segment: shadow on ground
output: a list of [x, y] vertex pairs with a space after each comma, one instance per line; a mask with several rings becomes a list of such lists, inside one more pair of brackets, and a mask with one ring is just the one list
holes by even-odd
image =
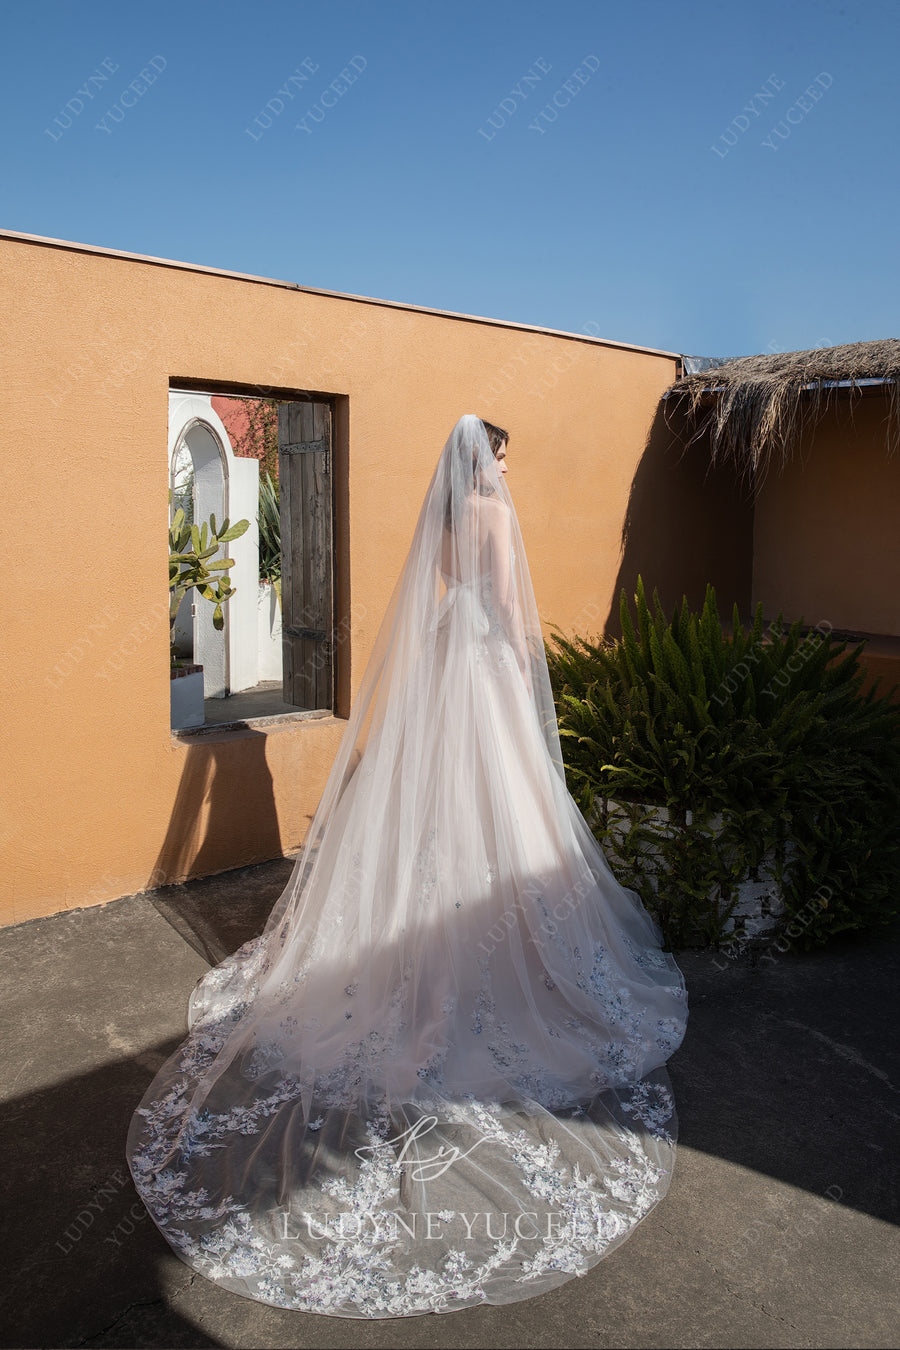
[[128, 1122], [151, 1077], [186, 1035], [187, 995], [205, 970], [257, 932], [291, 876], [293, 861], [281, 860], [0, 930], [6, 1021], [18, 1027], [17, 1042], [4, 1044], [3, 1179], [6, 1290], [0, 1303], [4, 1346], [502, 1346], [890, 1345], [896, 1323], [897, 1155], [891, 1144], [900, 1114], [898, 1049], [891, 1019], [900, 965], [900, 934], [842, 942], [807, 956], [771, 949], [753, 966], [706, 952], [680, 953], [691, 999], [688, 1034], [669, 1065], [680, 1117], [680, 1144], [671, 1191], [629, 1240], [586, 1275], [535, 1301], [433, 1317], [361, 1322], [278, 1310], [231, 1294], [192, 1272], [170, 1249], [134, 1192], [124, 1153]]

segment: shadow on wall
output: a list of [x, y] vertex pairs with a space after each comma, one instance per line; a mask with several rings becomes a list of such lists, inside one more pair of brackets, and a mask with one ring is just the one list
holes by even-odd
[[632, 481], [622, 532], [621, 559], [604, 633], [615, 640], [622, 636], [619, 608], [622, 587], [632, 614], [637, 578], [640, 573], [649, 602], [655, 587], [668, 618], [685, 594], [692, 609], [702, 608], [708, 581], [715, 587], [718, 611], [724, 627], [730, 631], [733, 604], [736, 600], [742, 621], [751, 619], [753, 508], [749, 487], [738, 482], [738, 473], [729, 465], [710, 468], [708, 443], [704, 437], [685, 450], [686, 435], [683, 416], [674, 410], [665, 410], [661, 400], [648, 435], [646, 446]]
[[[607, 637], [620, 638], [619, 593], [623, 587], [631, 607], [638, 574], [642, 575], [648, 598], [656, 587], [668, 615], [684, 594], [694, 609], [702, 605], [708, 580], [715, 585], [720, 618], [728, 629], [735, 599], [743, 620], [750, 618], [753, 510], [749, 495], [730, 466], [710, 470], [708, 447], [701, 441], [684, 450], [685, 437], [677, 414], [670, 412], [668, 426], [660, 404], [632, 482], [622, 532], [621, 558], [604, 632]], [[229, 919], [223, 930], [222, 915], [214, 912], [186, 921], [182, 883], [284, 857], [271, 773], [266, 758], [266, 736], [250, 728], [226, 739], [206, 738], [185, 745], [181, 778], [165, 836], [147, 885], [157, 908], [188, 943], [214, 965], [253, 935], [254, 921], [229, 897]], [[252, 884], [248, 878], [248, 906], [252, 907]], [[292, 863], [286, 862], [285, 885]]]
[[[270, 769], [266, 759], [266, 736], [249, 728], [245, 733], [223, 739], [187, 745], [182, 774], [166, 833], [149, 883], [151, 901], [191, 946], [213, 964], [221, 960], [251, 935], [243, 921], [243, 906], [230, 905], [228, 931], [222, 932], [222, 916], [213, 913], [185, 926], [182, 916], [184, 880], [205, 877], [283, 857], [283, 849]], [[254, 913], [255, 888], [248, 883], [247, 904]], [[227, 869], [222, 868], [222, 858], [229, 858]]]

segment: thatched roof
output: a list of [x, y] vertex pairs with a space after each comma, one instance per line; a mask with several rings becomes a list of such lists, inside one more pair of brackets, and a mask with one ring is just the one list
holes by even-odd
[[791, 457], [802, 429], [820, 419], [834, 395], [858, 392], [866, 381], [882, 382], [889, 399], [887, 446], [890, 455], [900, 448], [900, 339], [886, 339], [810, 350], [732, 358], [679, 379], [664, 393], [665, 406], [682, 408], [693, 431], [688, 444], [709, 432], [711, 461], [730, 459], [757, 490], [771, 462], [779, 467]]

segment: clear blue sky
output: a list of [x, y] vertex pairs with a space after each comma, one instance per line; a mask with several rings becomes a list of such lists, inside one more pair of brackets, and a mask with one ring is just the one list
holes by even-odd
[[551, 327], [692, 354], [725, 356], [898, 336], [898, 68], [900, 13], [898, 0], [725, 0], [515, 1], [384, 0], [380, 3], [201, 0], [139, 4], [21, 0], [5, 17], [1, 227], [297, 282], [301, 284]]

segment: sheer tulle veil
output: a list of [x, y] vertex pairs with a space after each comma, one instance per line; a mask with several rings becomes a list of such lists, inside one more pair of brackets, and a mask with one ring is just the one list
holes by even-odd
[[688, 1014], [683, 977], [636, 893], [620, 886], [567, 789], [537, 606], [514, 504], [481, 419], [466, 414], [453, 427], [428, 484], [406, 561], [394, 588], [303, 849], [262, 933], [200, 979], [188, 1002], [188, 1038], [157, 1072], [131, 1122], [126, 1153], [137, 1188], [162, 1232], [184, 1262], [234, 1291], [279, 1306], [356, 1317], [397, 1316], [528, 1298], [586, 1270], [628, 1235], [666, 1192], [674, 1158], [676, 1116], [665, 1063], [682, 1039]]
[[[500, 517], [499, 530], [506, 532], [510, 559], [506, 580], [507, 594], [496, 597], [504, 615], [514, 616], [517, 662], [530, 674], [530, 694], [552, 763], [565, 781], [559, 735], [537, 607], [515, 508], [480, 418], [466, 414], [453, 426], [428, 485], [408, 554], [391, 596], [328, 779], [306, 838], [304, 853], [312, 859], [340, 811], [341, 801], [365, 752], [372, 779], [389, 775], [401, 784], [402, 828], [388, 840], [381, 839], [377, 813], [368, 823], [374, 849], [396, 848], [398, 874], [408, 874], [433, 811], [436, 777], [450, 753], [459, 762], [475, 763], [476, 747], [439, 744], [439, 707], [478, 691], [448, 688], [448, 647], [469, 651], [486, 630], [484, 612], [442, 581], [444, 564], [472, 592], [491, 567], [485, 556], [486, 517]], [[275, 935], [282, 917], [293, 927], [313, 918], [305, 901], [316, 899], [316, 872], [299, 866], [270, 918], [267, 933]], [[202, 995], [199, 991], [190, 1008], [195, 1016], [200, 1012]], [[386, 806], [391, 794], [380, 792], [377, 799]]]

